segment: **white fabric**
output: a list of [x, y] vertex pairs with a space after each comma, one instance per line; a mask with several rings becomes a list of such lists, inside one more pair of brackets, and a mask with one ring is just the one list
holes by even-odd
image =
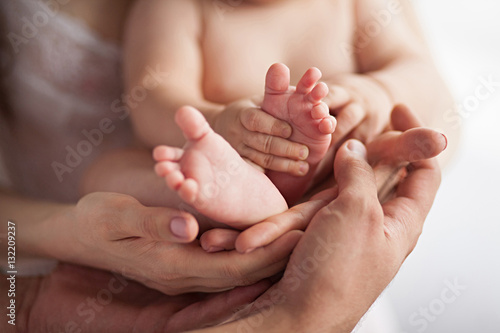
[[[33, 197], [63, 201], [75, 201], [78, 197], [78, 184], [84, 170], [99, 154], [108, 149], [126, 145], [132, 136], [126, 119], [120, 119], [124, 112], [114, 112], [121, 104], [121, 51], [118, 46], [101, 40], [83, 23], [45, 6], [42, 1], [32, 0], [1, 1], [0, 8], [6, 17], [13, 62], [6, 84], [11, 98], [10, 102], [16, 118], [13, 135], [3, 142], [3, 158], [12, 186], [17, 192]], [[95, 131], [93, 143], [82, 132], [91, 131], [102, 126], [104, 121], [106, 133], [101, 130]], [[73, 156], [69, 164], [66, 159], [70, 151], [76, 151], [80, 157]], [[58, 173], [53, 169], [58, 162]]]

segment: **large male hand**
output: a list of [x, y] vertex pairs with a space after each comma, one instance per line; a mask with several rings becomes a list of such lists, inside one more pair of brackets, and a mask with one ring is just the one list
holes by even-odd
[[[432, 129], [418, 127], [423, 125], [408, 108], [402, 105], [397, 105], [391, 115], [391, 123], [394, 130], [386, 132], [379, 136], [367, 146], [369, 164], [373, 167], [376, 179], [379, 199], [382, 203], [393, 197], [395, 188], [406, 174], [406, 167], [412, 163], [432, 158], [440, 154], [447, 146], [446, 137]], [[242, 253], [267, 245], [282, 235], [292, 230], [304, 230], [307, 226], [316, 212], [336, 197], [338, 190], [333, 179], [321, 185], [322, 188], [328, 188], [304, 203], [294, 207], [283, 213], [269, 218], [241, 232], [233, 230], [213, 229], [203, 233], [201, 240], [204, 248], [215, 248], [231, 250], [235, 248]]]
[[176, 296], [168, 296], [115, 274], [88, 268], [65, 264], [61, 264], [48, 276], [37, 278], [27, 278], [19, 277], [16, 284], [18, 296], [16, 326], [7, 325], [7, 320], [3, 320], [2, 332], [14, 331], [19, 332], [120, 332], [179, 332], [218, 324], [229, 317], [240, 308], [250, 303], [269, 287], [270, 282], [264, 281], [251, 286], [237, 288], [230, 291], [214, 294], [194, 293]]
[[338, 184], [338, 195], [314, 216], [295, 249], [282, 279], [254, 303], [252, 309], [240, 319], [224, 326], [203, 331], [223, 332], [246, 331], [271, 332], [324, 332], [347, 333], [352, 331], [356, 324], [394, 277], [405, 259], [415, 246], [440, 183], [440, 170], [435, 159], [412, 163], [407, 176], [398, 186], [395, 197], [384, 204], [379, 203], [374, 172], [367, 162], [366, 149], [359, 141], [350, 140], [339, 149], [335, 161], [335, 177]]

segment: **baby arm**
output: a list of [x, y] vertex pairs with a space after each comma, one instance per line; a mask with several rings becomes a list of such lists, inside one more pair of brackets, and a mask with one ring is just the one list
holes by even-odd
[[[345, 75], [330, 78], [328, 82], [332, 93], [326, 101], [333, 113], [337, 116], [338, 125], [333, 141], [337, 142], [347, 135], [365, 141], [370, 141], [387, 125], [390, 111], [394, 105], [402, 103], [409, 106], [423, 121], [426, 126], [438, 128], [450, 138], [450, 143], [455, 141], [443, 119], [443, 113], [453, 106], [452, 99], [432, 60], [428, 49], [422, 36], [410, 3], [406, 1], [368, 0], [357, 0], [356, 13], [356, 32], [355, 41], [350, 50], [356, 61], [359, 75]], [[379, 27], [379, 33], [375, 34], [369, 29], [374, 26]]]
[[[277, 119], [261, 111], [257, 104], [249, 98], [226, 105], [212, 102], [206, 99], [203, 92], [204, 59], [201, 48], [202, 28], [200, 2], [191, 0], [181, 1], [139, 0], [136, 5], [129, 20], [125, 38], [125, 88], [128, 93], [133, 125], [138, 139], [149, 148], [163, 144], [180, 147], [185, 143], [182, 133], [175, 125], [174, 118], [175, 113], [181, 106], [190, 105], [201, 111], [213, 129], [224, 137], [240, 155], [267, 169], [298, 174], [301, 166], [299, 161], [305, 159], [301, 154], [303, 145], [286, 140], [292, 133], [291, 127], [285, 122]], [[139, 97], [139, 90], [147, 92]]]

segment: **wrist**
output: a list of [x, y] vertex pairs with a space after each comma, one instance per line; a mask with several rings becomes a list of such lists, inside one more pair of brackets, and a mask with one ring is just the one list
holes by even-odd
[[67, 205], [53, 204], [41, 213], [39, 222], [30, 235], [29, 243], [27, 247], [30, 253], [42, 257], [59, 260], [64, 260], [72, 255], [74, 249], [77, 243], [73, 236], [72, 227], [76, 217], [74, 205]]
[[383, 91], [385, 96], [387, 97], [391, 107], [392, 109], [396, 104], [396, 100], [394, 96], [394, 95], [389, 87], [384, 81], [384, 76], [380, 76], [378, 72], [371, 72], [373, 73], [368, 73], [364, 74], [368, 80], [369, 80], [376, 86], [381, 90]]

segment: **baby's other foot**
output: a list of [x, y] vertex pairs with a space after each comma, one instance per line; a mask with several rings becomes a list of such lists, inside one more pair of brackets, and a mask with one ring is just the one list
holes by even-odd
[[331, 141], [331, 135], [334, 131], [336, 123], [335, 119], [330, 115], [328, 107], [322, 100], [328, 93], [328, 88], [326, 84], [318, 82], [321, 77], [321, 72], [316, 68], [310, 68], [302, 77], [295, 88], [290, 86], [290, 71], [284, 64], [274, 64], [269, 68], [266, 78], [265, 96], [262, 105], [262, 109], [277, 118], [286, 121], [292, 126], [293, 130], [292, 136], [288, 139], [295, 142], [301, 143], [309, 147], [309, 156], [306, 161], [311, 165], [317, 164], [325, 155]]
[[284, 64], [274, 64], [269, 69], [266, 78], [266, 86], [262, 109], [277, 118], [287, 121], [292, 127], [293, 131], [290, 140], [306, 145], [309, 149], [309, 155], [306, 160], [309, 166], [302, 177], [298, 177], [283, 173], [272, 171], [267, 172], [268, 176], [280, 191], [289, 204], [296, 202], [305, 192], [311, 184], [314, 173], [319, 163], [326, 154], [329, 147], [336, 124], [336, 120], [330, 115], [327, 105], [321, 100], [328, 95], [328, 87], [323, 83], [318, 83], [322, 73], [316, 68], [310, 68], [303, 76], [295, 87], [290, 87], [290, 71]]
[[177, 111], [175, 118], [177, 124], [183, 132], [187, 140], [183, 149], [164, 146], [160, 146], [155, 149], [153, 155], [157, 163], [154, 169], [158, 175], [165, 178], [167, 184], [171, 189], [176, 191], [185, 202], [191, 205], [201, 213], [214, 220], [238, 228], [243, 228], [283, 211], [287, 208], [286, 203], [277, 189], [266, 176], [249, 165], [239, 155], [222, 137], [213, 131], [201, 113], [192, 107], [183, 107]]

